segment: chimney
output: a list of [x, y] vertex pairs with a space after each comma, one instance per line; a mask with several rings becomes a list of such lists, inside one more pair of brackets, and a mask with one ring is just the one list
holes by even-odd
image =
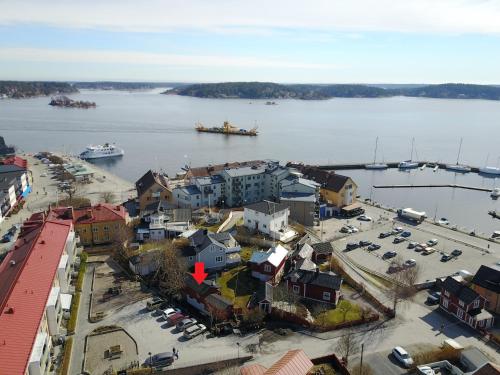
[[320, 269], [319, 271], [319, 267], [316, 266], [315, 271], [316, 275], [319, 275]]
[[11, 260], [10, 262], [10, 266], [12, 267], [16, 265], [16, 261], [15, 260]]

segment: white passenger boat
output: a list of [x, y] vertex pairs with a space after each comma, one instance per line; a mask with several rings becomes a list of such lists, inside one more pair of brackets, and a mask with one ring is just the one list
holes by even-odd
[[106, 143], [103, 145], [90, 145], [80, 154], [80, 158], [86, 160], [103, 158], [120, 157], [124, 155], [124, 150], [114, 145], [115, 144]]

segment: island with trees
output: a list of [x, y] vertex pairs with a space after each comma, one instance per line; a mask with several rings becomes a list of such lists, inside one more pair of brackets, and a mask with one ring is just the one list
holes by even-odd
[[58, 97], [53, 97], [50, 102], [49, 105], [53, 106], [69, 108], [82, 108], [84, 109], [93, 108], [97, 107], [95, 102], [85, 101], [78, 101], [68, 98], [70, 97], [64, 96], [56, 96]]
[[266, 82], [229, 82], [223, 83], [194, 84], [181, 86], [162, 92], [168, 94], [206, 98], [231, 98], [254, 99], [288, 99], [317, 100], [335, 98], [378, 98], [400, 96], [452, 99], [475, 99], [500, 100], [500, 87], [489, 85], [460, 84], [452, 83], [432, 85], [413, 85], [397, 87], [382, 87], [375, 85], [347, 84], [333, 84], [329, 85], [311, 84], [281, 84]]

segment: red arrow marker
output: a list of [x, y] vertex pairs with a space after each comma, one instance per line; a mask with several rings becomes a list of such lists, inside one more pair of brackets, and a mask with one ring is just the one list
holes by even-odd
[[198, 284], [200, 284], [204, 281], [208, 274], [204, 271], [204, 263], [202, 262], [196, 262], [195, 265], [195, 272], [191, 274]]

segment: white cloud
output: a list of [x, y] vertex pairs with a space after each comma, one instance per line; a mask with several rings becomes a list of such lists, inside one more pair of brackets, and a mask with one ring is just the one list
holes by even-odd
[[168, 67], [215, 67], [222, 68], [227, 67], [236, 68], [267, 68], [300, 69], [333, 69], [337, 67], [332, 64], [324, 64], [295, 61], [287, 61], [275, 59], [264, 59], [252, 57], [205, 55], [188, 55], [123, 51], [95, 50], [69, 50], [34, 48], [0, 48], [0, 62], [14, 61], [39, 62], [70, 63], [86, 63], [132, 65], [158, 65]]
[[500, 34], [500, 1], [494, 0], [310, 0], [306, 1], [292, 0], [254, 0], [250, 1], [220, 0], [62, 0], [26, 0], [20, 1], [0, 0], [0, 24], [39, 24], [75, 28], [90, 28], [123, 31], [164, 31], [193, 29], [208, 30], [215, 32], [246, 32], [251, 33], [274, 28], [284, 28], [354, 32], [367, 31], [385, 31], [435, 33], [473, 33]]

